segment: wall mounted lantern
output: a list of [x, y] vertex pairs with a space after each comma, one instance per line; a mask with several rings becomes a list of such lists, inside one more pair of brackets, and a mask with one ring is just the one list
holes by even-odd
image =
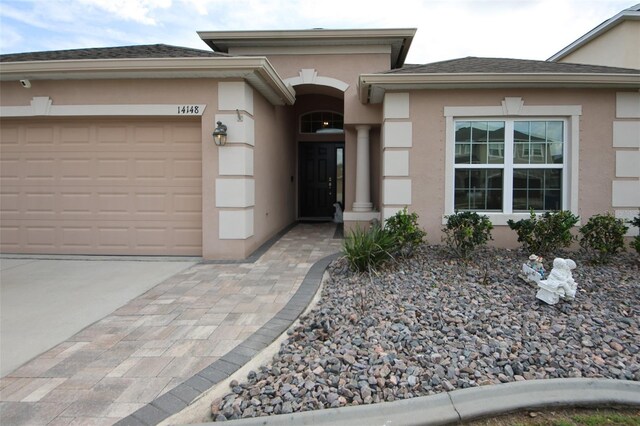
[[214, 129], [213, 134], [214, 141], [217, 146], [223, 146], [226, 144], [227, 136], [227, 126], [221, 123], [223, 122], [219, 121], [217, 123], [217, 127]]

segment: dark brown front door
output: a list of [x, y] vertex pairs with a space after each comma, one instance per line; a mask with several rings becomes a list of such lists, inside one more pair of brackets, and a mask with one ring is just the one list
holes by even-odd
[[329, 143], [301, 142], [299, 149], [299, 206], [301, 218], [332, 219], [334, 212], [334, 203], [342, 200], [343, 189], [342, 168], [344, 147], [344, 143]]

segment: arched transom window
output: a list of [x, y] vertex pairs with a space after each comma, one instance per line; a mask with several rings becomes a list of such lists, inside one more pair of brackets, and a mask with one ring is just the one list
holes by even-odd
[[317, 111], [311, 112], [302, 115], [300, 119], [300, 133], [343, 133], [343, 115], [341, 114], [329, 111]]

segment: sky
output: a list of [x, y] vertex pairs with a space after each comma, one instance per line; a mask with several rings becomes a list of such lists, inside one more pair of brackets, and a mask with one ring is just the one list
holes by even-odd
[[420, 64], [468, 56], [501, 57], [545, 60], [610, 17], [635, 4], [637, 0], [372, 0], [31, 0], [0, 0], [0, 53], [10, 53], [159, 43], [209, 50], [195, 31], [260, 30], [374, 28], [418, 28], [406, 62]]

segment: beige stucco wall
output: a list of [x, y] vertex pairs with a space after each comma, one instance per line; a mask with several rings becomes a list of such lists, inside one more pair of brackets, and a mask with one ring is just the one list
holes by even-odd
[[[525, 105], [581, 105], [579, 162], [579, 213], [584, 223], [592, 215], [609, 211], [613, 212], [611, 189], [615, 171], [615, 154], [612, 144], [613, 122], [615, 118], [615, 90], [512, 90], [467, 90], [415, 91], [410, 93], [410, 112], [413, 125], [413, 146], [410, 152], [410, 174], [412, 181], [412, 201], [411, 210], [419, 213], [421, 223], [428, 233], [429, 242], [439, 243], [441, 239], [442, 217], [445, 211], [445, 119], [443, 112], [444, 106], [499, 106], [505, 97], [521, 97]], [[506, 226], [496, 226], [493, 232], [496, 246], [517, 246], [515, 233]]]
[[626, 20], [599, 36], [563, 58], [559, 62], [577, 63], [640, 69], [640, 20]]
[[296, 158], [295, 124], [293, 110], [289, 107], [275, 107], [254, 92], [255, 132], [254, 165], [255, 190], [254, 225], [254, 235], [246, 249], [245, 256], [251, 253], [272, 236], [295, 221], [295, 192]]

